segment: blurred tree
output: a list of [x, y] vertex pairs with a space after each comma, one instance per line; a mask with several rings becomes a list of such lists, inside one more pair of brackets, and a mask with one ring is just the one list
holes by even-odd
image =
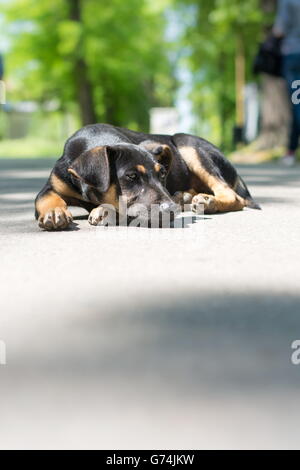
[[[82, 35], [81, 40], [78, 44], [77, 53], [74, 59], [74, 72], [76, 93], [78, 97], [79, 104], [81, 115], [81, 120], [83, 125], [94, 123], [98, 120], [97, 119], [94, 102], [92, 84], [88, 74], [88, 67], [85, 58], [84, 50], [82, 42]], [[68, 0], [69, 4], [70, 17], [70, 21], [74, 23], [74, 27], [78, 23], [77, 27], [79, 30], [83, 28], [82, 9], [81, 0]]]
[[158, 105], [167, 106], [172, 105], [172, 92], [175, 86], [174, 74], [168, 58], [168, 46], [164, 37], [164, 19], [163, 12], [169, 1], [149, 0], [112, 0], [108, 3], [104, 0], [45, 0], [41, 3], [34, 0], [11, 0], [4, 8], [7, 26], [10, 32], [11, 48], [7, 57], [8, 73], [13, 87], [14, 99], [35, 99], [42, 103], [47, 100], [57, 99], [62, 109], [74, 109], [74, 103], [80, 106], [82, 122], [106, 121], [116, 125], [120, 125], [147, 130], [148, 126], [148, 111], [150, 107]]

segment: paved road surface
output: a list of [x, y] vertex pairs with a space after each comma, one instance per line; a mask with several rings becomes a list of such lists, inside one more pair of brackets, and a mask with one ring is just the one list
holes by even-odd
[[77, 210], [76, 230], [58, 233], [41, 232], [33, 218], [33, 197], [42, 185], [52, 164], [50, 160], [0, 160], [1, 292], [0, 340], [5, 341], [7, 365], [0, 365], [0, 448], [149, 448], [300, 448], [300, 404], [299, 400], [300, 368], [291, 364], [291, 342], [300, 338], [300, 216], [300, 169], [282, 169], [276, 166], [241, 167], [241, 172], [263, 207], [263, 211], [246, 210], [240, 213], [207, 216], [181, 230], [112, 229], [108, 231], [90, 225]]

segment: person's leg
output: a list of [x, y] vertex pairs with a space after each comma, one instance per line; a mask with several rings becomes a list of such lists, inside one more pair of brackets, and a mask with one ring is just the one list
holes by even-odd
[[295, 90], [292, 86], [295, 80], [300, 80], [300, 54], [295, 54], [291, 55], [284, 56], [283, 61], [283, 71], [284, 77], [287, 83], [288, 88], [288, 92], [291, 100], [292, 114], [292, 120], [288, 148], [288, 152], [287, 156], [283, 160], [283, 162], [289, 165], [295, 163], [295, 154], [299, 144], [300, 128], [300, 104], [296, 104], [292, 103], [292, 96]]
[[288, 150], [290, 154], [295, 154], [296, 151], [298, 147], [299, 139], [299, 128], [297, 116], [293, 106], [292, 111], [292, 116], [291, 129], [289, 139], [289, 143]]

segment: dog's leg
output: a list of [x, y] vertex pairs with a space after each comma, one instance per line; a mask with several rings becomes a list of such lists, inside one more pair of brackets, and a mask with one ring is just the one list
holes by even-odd
[[67, 205], [63, 198], [58, 195], [53, 189], [50, 188], [43, 191], [38, 195], [35, 203], [36, 213], [36, 217], [38, 220], [39, 227], [48, 230], [59, 230], [67, 228], [71, 223], [73, 219], [71, 213], [67, 210]]
[[202, 207], [204, 207], [204, 213], [209, 214], [220, 212], [224, 212], [239, 211], [243, 209], [246, 205], [240, 197], [226, 190], [223, 194], [218, 194], [212, 195], [200, 193], [193, 197], [192, 202], [192, 210], [197, 213], [202, 213]]
[[238, 211], [243, 209], [247, 205], [245, 200], [236, 193], [222, 177], [216, 174], [212, 174], [208, 169], [204, 168], [197, 150], [191, 146], [182, 146], [178, 148], [181, 155], [193, 175], [198, 179], [199, 183], [205, 186], [212, 194], [199, 193], [192, 198], [192, 208], [196, 213], [204, 204], [204, 213], [210, 213], [223, 212]]

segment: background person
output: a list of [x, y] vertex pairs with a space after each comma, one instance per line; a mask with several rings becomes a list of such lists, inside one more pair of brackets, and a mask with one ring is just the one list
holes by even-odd
[[[275, 36], [283, 38], [281, 48], [283, 58], [282, 65], [283, 75], [287, 83], [289, 94], [291, 98], [295, 91], [292, 87], [293, 82], [300, 79], [300, 0], [279, 0], [277, 16], [274, 27], [274, 32]], [[283, 157], [282, 162], [287, 165], [292, 166], [296, 161], [296, 152], [299, 146], [300, 126], [300, 104], [293, 104], [291, 100], [292, 110], [292, 120], [287, 155]]]

